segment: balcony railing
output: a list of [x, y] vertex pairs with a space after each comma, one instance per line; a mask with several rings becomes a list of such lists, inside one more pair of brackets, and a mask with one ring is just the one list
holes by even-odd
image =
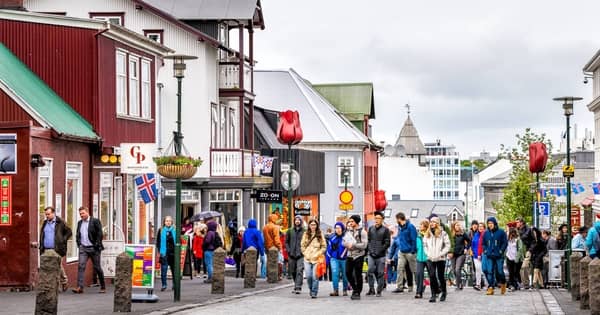
[[[219, 81], [219, 88], [224, 89], [239, 89], [241, 85], [240, 84], [240, 78], [239, 74], [240, 68], [239, 63], [235, 62], [221, 62], [219, 72], [220, 70]], [[251, 83], [251, 77], [252, 67], [248, 63], [244, 63], [243, 72], [243, 80], [245, 90], [250, 91]]]
[[[235, 149], [211, 149], [211, 161], [210, 168], [211, 172], [210, 176], [219, 177], [248, 177], [252, 176], [252, 166], [253, 154], [259, 154], [259, 152], [249, 150]], [[258, 177], [258, 171], [253, 174]]]

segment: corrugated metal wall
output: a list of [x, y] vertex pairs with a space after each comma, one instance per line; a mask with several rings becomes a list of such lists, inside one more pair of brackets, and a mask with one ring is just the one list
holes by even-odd
[[19, 121], [26, 121], [33, 120], [29, 115], [8, 96], [5, 92], [0, 90], [0, 121], [8, 122]]
[[282, 162], [286, 164], [291, 153], [292, 161], [294, 167], [299, 173], [301, 178], [299, 188], [295, 191], [295, 195], [305, 195], [320, 194], [325, 192], [324, 163], [324, 153], [322, 152], [299, 149], [292, 149], [291, 151], [287, 149], [270, 149], [265, 150], [261, 150], [261, 154], [276, 157], [273, 164], [273, 189], [278, 190], [283, 190], [280, 181], [281, 175], [280, 168]]

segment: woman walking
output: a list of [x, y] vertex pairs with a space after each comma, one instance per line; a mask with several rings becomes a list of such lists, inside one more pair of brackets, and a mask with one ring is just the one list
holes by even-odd
[[326, 243], [323, 234], [319, 228], [317, 220], [311, 219], [308, 224], [309, 228], [303, 235], [301, 243], [301, 250], [304, 257], [304, 267], [307, 277], [307, 281], [309, 292], [311, 298], [316, 298], [318, 293], [318, 279], [316, 276], [316, 267], [320, 256], [324, 254], [326, 250]]
[[471, 249], [473, 257], [473, 261], [475, 272], [475, 276], [473, 288], [478, 291], [482, 290], [481, 289], [481, 285], [482, 277], [484, 280], [484, 284], [487, 285], [487, 281], [483, 275], [482, 263], [483, 261], [483, 239], [485, 232], [485, 227], [483, 223], [480, 223], [478, 227], [478, 232], [475, 233], [471, 243]]
[[237, 234], [231, 236], [232, 240], [231, 247], [229, 253], [229, 255], [233, 257], [236, 267], [236, 278], [240, 278], [240, 271], [241, 273], [242, 277], [244, 273], [241, 269], [241, 251], [243, 239], [243, 235], [245, 231], [245, 227], [241, 226], [238, 230]]
[[427, 265], [427, 256], [424, 250], [423, 243], [423, 238], [427, 233], [429, 229], [429, 221], [423, 220], [420, 224], [416, 242], [417, 251], [416, 256], [416, 292], [415, 299], [422, 299], [425, 288], [424, 283], [424, 272]]
[[519, 234], [515, 228], [510, 228], [508, 238], [508, 243], [506, 253], [506, 259], [509, 275], [509, 282], [508, 280], [509, 291], [519, 290], [520, 284], [520, 271], [525, 255], [525, 249], [524, 245], [519, 236]]
[[451, 244], [448, 234], [441, 228], [439, 217], [432, 217], [430, 220], [430, 225], [424, 240], [424, 250], [428, 259], [427, 263], [431, 286], [432, 295], [429, 302], [436, 303], [437, 294], [441, 293], [440, 301], [445, 301], [447, 293], [446, 289], [446, 285], [444, 277], [444, 273], [446, 261], [446, 255], [448, 254]]
[[334, 232], [329, 242], [326, 253], [331, 265], [333, 293], [332, 291], [329, 296], [339, 296], [339, 282], [340, 274], [342, 274], [343, 292], [343, 296], [348, 296], [347, 292], [348, 280], [346, 274], [346, 263], [347, 253], [348, 249], [344, 245], [345, 228], [343, 222], [336, 222], [334, 226]]
[[192, 245], [194, 258], [194, 266], [196, 273], [196, 277], [201, 278], [201, 270], [204, 269], [204, 273], [206, 273], [206, 268], [204, 267], [203, 256], [203, 251], [202, 247], [206, 231], [206, 225], [202, 224], [195, 228], [193, 237], [192, 241]]
[[462, 270], [471, 241], [468, 235], [464, 231], [459, 222], [454, 222], [452, 225], [451, 232], [455, 242], [453, 255], [451, 259], [452, 271], [453, 271], [456, 285], [456, 290], [463, 290], [462, 274]]
[[[171, 216], [166, 216], [163, 221], [163, 226], [158, 230], [156, 240], [156, 246], [158, 247], [160, 255], [161, 273], [161, 291], [165, 291], [167, 287], [167, 270], [168, 266], [171, 270], [171, 273], [174, 274], [174, 259], [175, 237], [175, 230], [173, 224], [173, 220]], [[175, 277], [173, 277], [174, 282]]]

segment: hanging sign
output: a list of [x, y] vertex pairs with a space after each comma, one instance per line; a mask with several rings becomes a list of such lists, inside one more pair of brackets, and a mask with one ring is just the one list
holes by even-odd
[[128, 174], [135, 174], [156, 173], [156, 165], [153, 160], [153, 157], [157, 155], [156, 143], [121, 143], [120, 147], [122, 155], [121, 156], [121, 173]]
[[8, 226], [12, 225], [12, 178], [9, 176], [0, 176], [0, 226]]

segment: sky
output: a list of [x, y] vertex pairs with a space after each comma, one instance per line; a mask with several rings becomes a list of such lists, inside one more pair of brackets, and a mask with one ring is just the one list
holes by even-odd
[[547, 133], [556, 149], [567, 124], [560, 104], [551, 99], [561, 96], [579, 96], [585, 98], [575, 104], [571, 131], [576, 123], [580, 135], [586, 128], [593, 130], [593, 114], [586, 108], [592, 97], [592, 83], [583, 84], [582, 68], [600, 48], [597, 14], [600, 10], [600, 0], [563, 1], [555, 0], [502, 1], [456, 0], [385, 1], [329, 0], [261, 0], [266, 29], [255, 33], [255, 57], [258, 61], [257, 69], [294, 69], [302, 76], [313, 83], [356, 82], [373, 82], [376, 117], [373, 121], [373, 140], [394, 143], [407, 116], [405, 104], [411, 105], [411, 117], [423, 142], [432, 142], [439, 138], [444, 144], [454, 144], [463, 159], [482, 150], [497, 152], [501, 144], [513, 147], [516, 143], [515, 134], [522, 133], [529, 126], [535, 133]]

